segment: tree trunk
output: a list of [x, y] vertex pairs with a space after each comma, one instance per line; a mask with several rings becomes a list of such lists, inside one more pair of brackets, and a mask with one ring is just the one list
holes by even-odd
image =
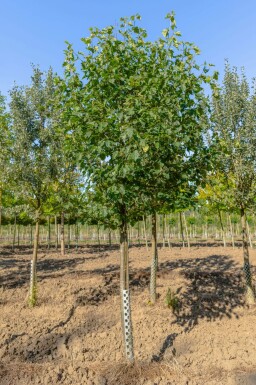
[[233, 250], [235, 248], [234, 237], [233, 231], [233, 227], [232, 225], [230, 213], [228, 213], [229, 224], [230, 228], [231, 238]]
[[69, 218], [67, 226], [68, 228], [68, 249], [70, 249], [71, 235], [70, 220]]
[[140, 247], [141, 246], [140, 235], [140, 221], [138, 221], [137, 237], [137, 238], [139, 246]]
[[169, 221], [167, 224], [167, 214], [165, 217], [165, 227], [168, 231], [167, 230], [168, 238], [168, 245], [169, 249], [171, 248], [170, 237], [170, 226]]
[[38, 251], [39, 235], [39, 211], [37, 211], [36, 214], [36, 221], [34, 239], [33, 257], [31, 261], [30, 285], [30, 287], [29, 304], [34, 307], [37, 301], [37, 274], [36, 270], [37, 258]]
[[248, 221], [246, 220], [247, 229], [249, 244], [250, 244], [250, 248], [253, 248], [251, 236], [250, 227]]
[[148, 250], [148, 242], [147, 237], [146, 224], [146, 220], [144, 216], [143, 215], [143, 220], [144, 234], [145, 241], [146, 247], [147, 252]]
[[152, 304], [154, 304], [156, 300], [156, 273], [158, 269], [158, 260], [157, 239], [157, 219], [155, 211], [152, 215], [152, 240], [151, 244], [152, 254], [151, 271], [150, 282], [150, 300]]
[[179, 214], [180, 223], [180, 227], [182, 240], [183, 248], [185, 247], [184, 231], [183, 230], [182, 215], [181, 211]]
[[111, 233], [111, 229], [109, 229], [108, 232], [108, 241], [110, 247], [112, 244]]
[[97, 235], [98, 249], [100, 251], [101, 244], [100, 241], [100, 228], [98, 224], [97, 226]]
[[57, 215], [55, 215], [55, 247], [57, 251], [58, 248], [58, 226], [57, 219]]
[[185, 214], [183, 211], [182, 215], [184, 223], [185, 230], [187, 241], [187, 245], [189, 249], [190, 247], [190, 243], [188, 231], [187, 224], [185, 216]]
[[32, 246], [33, 239], [33, 235], [32, 224], [30, 224], [30, 246]]
[[221, 227], [222, 236], [223, 240], [223, 246], [226, 247], [226, 243], [225, 234], [223, 223], [221, 213], [221, 212], [218, 208], [218, 213], [220, 221]]
[[18, 222], [17, 229], [17, 245], [19, 248], [20, 244], [20, 225]]
[[243, 207], [241, 207], [240, 213], [241, 217], [242, 233], [243, 253], [244, 261], [244, 270], [246, 286], [246, 299], [249, 304], [254, 304], [255, 302], [255, 295], [252, 284], [251, 272], [249, 260], [248, 236], [246, 225], [245, 212], [245, 211]]
[[165, 248], [165, 216], [163, 213], [162, 218], [162, 230], [163, 242], [162, 247]]
[[125, 349], [125, 355], [127, 360], [134, 363], [133, 338], [131, 317], [130, 299], [129, 288], [129, 271], [128, 248], [128, 238], [126, 217], [125, 208], [123, 214], [122, 223], [120, 227], [120, 282], [121, 304], [121, 318], [122, 322], [123, 338]]
[[13, 235], [13, 239], [12, 250], [14, 250], [16, 239], [16, 227], [17, 219], [17, 215], [15, 214], [14, 222]]
[[48, 216], [48, 229], [47, 244], [47, 248], [50, 249], [51, 239], [51, 227], [50, 220], [50, 216]]
[[79, 234], [78, 223], [76, 222], [75, 226], [75, 230], [76, 244], [76, 250], [78, 250], [78, 242]]
[[65, 237], [64, 224], [65, 216], [64, 218], [64, 213], [62, 210], [61, 214], [61, 218], [60, 235], [61, 251], [61, 255], [64, 256], [65, 254]]

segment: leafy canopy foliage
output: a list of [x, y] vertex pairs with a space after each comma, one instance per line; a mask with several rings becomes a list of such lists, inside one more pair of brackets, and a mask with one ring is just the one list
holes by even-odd
[[220, 90], [219, 96], [213, 98], [214, 114], [213, 112], [214, 130], [219, 139], [219, 149], [218, 168], [228, 181], [232, 181], [229, 185], [229, 195], [234, 199], [237, 206], [247, 208], [253, 204], [256, 190], [256, 154], [255, 150], [256, 142], [256, 89], [254, 83], [251, 89], [243, 71], [240, 76], [236, 68], [230, 68], [228, 62], [226, 65], [223, 86]]
[[121, 19], [120, 26], [117, 30], [112, 26], [101, 29], [92, 27], [90, 37], [81, 39], [85, 45], [85, 50], [76, 54], [68, 43], [65, 64], [65, 81], [61, 85], [69, 123], [66, 133], [71, 147], [75, 146], [81, 167], [90, 174], [90, 187], [102, 204], [120, 212], [120, 207], [124, 205], [129, 208], [130, 214], [138, 212], [143, 205], [152, 204], [152, 195], [162, 195], [162, 201], [174, 196], [170, 190], [186, 191], [189, 179], [194, 183], [198, 180], [210, 159], [202, 134], [207, 124], [207, 101], [204, 95], [203, 86], [206, 82], [214, 85], [215, 80], [207, 74], [209, 69], [205, 66], [201, 68], [196, 64], [195, 57], [200, 52], [194, 44], [180, 41], [180, 32], [176, 30], [174, 14], [169, 14], [170, 26], [163, 31], [163, 36], [154, 42], [147, 41], [147, 32], [137, 25], [140, 15]]

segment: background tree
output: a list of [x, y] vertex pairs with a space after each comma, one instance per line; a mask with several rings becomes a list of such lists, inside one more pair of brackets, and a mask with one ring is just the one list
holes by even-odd
[[255, 150], [256, 142], [256, 91], [254, 82], [251, 90], [247, 80], [243, 72], [239, 75], [236, 68], [231, 68], [227, 62], [225, 69], [225, 74], [222, 88], [220, 89], [219, 96], [213, 99], [214, 111], [213, 117], [214, 123], [214, 132], [218, 135], [219, 141], [219, 160], [218, 167], [221, 173], [225, 176], [226, 180], [233, 180], [229, 187], [229, 193], [240, 211], [243, 241], [244, 269], [246, 284], [246, 296], [249, 303], [255, 303], [255, 295], [253, 287], [249, 260], [248, 237], [245, 215], [247, 209], [253, 205], [256, 188], [256, 154]]
[[0, 235], [1, 233], [2, 216], [3, 196], [4, 192], [7, 187], [7, 177], [8, 173], [7, 170], [9, 165], [10, 155], [11, 138], [9, 128], [9, 115], [7, 112], [5, 103], [5, 99], [0, 93]]
[[15, 186], [15, 195], [19, 197], [33, 209], [35, 214], [35, 229], [33, 255], [31, 262], [31, 275], [29, 301], [31, 305], [35, 305], [36, 301], [36, 266], [38, 249], [39, 231], [39, 223], [42, 213], [43, 203], [46, 201], [49, 194], [49, 187], [57, 172], [57, 166], [52, 151], [53, 145], [55, 138], [52, 121], [53, 107], [52, 102], [55, 94], [54, 77], [51, 68], [45, 75], [37, 68], [33, 68], [33, 74], [31, 78], [31, 86], [27, 87], [21, 87], [15, 86], [10, 93], [11, 100], [10, 105], [11, 124], [10, 129], [13, 140], [11, 149], [10, 178]]

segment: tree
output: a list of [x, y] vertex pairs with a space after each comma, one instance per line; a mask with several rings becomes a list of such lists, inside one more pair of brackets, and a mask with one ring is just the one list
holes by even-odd
[[239, 75], [236, 68], [231, 68], [227, 62], [225, 69], [225, 74], [222, 88], [219, 93], [219, 96], [213, 98], [214, 113], [213, 112], [214, 131], [217, 135], [219, 139], [219, 162], [218, 167], [220, 171], [226, 178], [226, 180], [231, 180], [229, 191], [230, 195], [239, 209], [242, 227], [244, 266], [244, 270], [246, 285], [246, 296], [248, 303], [255, 303], [255, 295], [253, 287], [249, 259], [248, 236], [245, 217], [247, 209], [253, 205], [256, 188], [256, 154], [255, 150], [256, 140], [256, 89], [254, 83], [251, 90], [248, 82], [243, 72]]
[[[111, 26], [101, 30], [93, 28], [89, 37], [81, 39], [85, 45], [85, 52], [76, 55], [68, 43], [65, 64], [65, 81], [62, 86], [66, 112], [69, 117], [67, 135], [71, 136], [70, 146], [74, 145], [79, 156], [79, 164], [89, 175], [88, 191], [93, 190], [96, 198], [116, 216], [120, 234], [120, 279], [123, 332], [127, 358], [133, 362], [132, 333], [130, 314], [127, 224], [141, 219], [146, 206], [151, 202], [152, 193], [167, 196], [167, 189], [179, 189], [184, 182], [188, 180], [190, 174], [196, 175], [198, 168], [199, 149], [202, 142], [202, 128], [206, 105], [203, 89], [203, 82], [211, 83], [213, 78], [206, 76], [207, 68], [201, 69], [194, 61], [194, 55], [200, 52], [193, 44], [179, 41], [180, 32], [176, 31], [174, 15], [170, 14], [167, 18], [171, 20], [171, 26], [163, 31], [163, 37], [154, 42], [148, 42], [146, 31], [136, 25], [141, 16], [121, 19], [120, 27], [117, 31]], [[207, 162], [207, 154], [200, 151], [200, 156]], [[190, 167], [194, 160], [193, 172]], [[77, 69], [77, 60], [81, 70]]]
[[19, 197], [33, 209], [35, 214], [35, 229], [33, 255], [31, 262], [31, 276], [29, 302], [34, 307], [37, 298], [36, 273], [39, 233], [39, 224], [43, 206], [49, 195], [49, 187], [57, 173], [57, 166], [52, 151], [55, 138], [52, 121], [53, 107], [52, 101], [55, 93], [54, 76], [51, 69], [45, 75], [37, 68], [33, 68], [33, 73], [30, 87], [21, 87], [15, 86], [10, 93], [10, 110], [11, 122], [10, 129], [13, 140], [11, 150], [11, 154], [10, 173], [9, 177], [15, 187], [15, 195]]
[[5, 99], [0, 93], [0, 232], [1, 234], [2, 214], [2, 210], [3, 194], [7, 184], [7, 176], [8, 172], [7, 172], [9, 161], [10, 152], [9, 151], [11, 144], [11, 139], [9, 129], [9, 115], [7, 112], [5, 103]]

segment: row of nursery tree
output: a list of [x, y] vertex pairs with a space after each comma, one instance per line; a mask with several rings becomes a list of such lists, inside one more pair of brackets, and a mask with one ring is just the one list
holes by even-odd
[[38, 67], [34, 67], [30, 85], [23, 87], [15, 86], [10, 92], [10, 102], [7, 107], [2, 96], [0, 106], [0, 211], [3, 218], [22, 212], [35, 223], [33, 257], [31, 263], [30, 304], [36, 304], [36, 267], [40, 222], [56, 214], [61, 218], [60, 234], [63, 241], [65, 217], [72, 218], [73, 225], [81, 216], [86, 223], [120, 231], [120, 281], [122, 304], [122, 319], [126, 357], [134, 361], [129, 301], [128, 240], [128, 227], [150, 216], [152, 255], [150, 293], [152, 304], [156, 299], [156, 271], [158, 267], [157, 246], [157, 214], [165, 214], [192, 209], [203, 202], [220, 214], [224, 212], [240, 214], [243, 242], [245, 279], [247, 300], [251, 303], [255, 300], [250, 269], [246, 220], [246, 211], [254, 209], [256, 184], [256, 97], [255, 88], [250, 86], [244, 74], [226, 64], [223, 84], [218, 86], [218, 72], [213, 72], [208, 64], [199, 65], [200, 50], [192, 43], [183, 41], [176, 25], [174, 14], [168, 14], [167, 19], [169, 24], [156, 41], [150, 41], [145, 29], [141, 28], [138, 15], [121, 19], [118, 27], [92, 28], [87, 38], [82, 38], [83, 48], [82, 52], [75, 52], [71, 44], [66, 46], [63, 76], [55, 75], [51, 69], [43, 74]]
[[[207, 205], [204, 207], [191, 211], [162, 214], [157, 214], [157, 235], [158, 243], [161, 247], [179, 245], [184, 247], [210, 241], [225, 247], [231, 245], [234, 247], [241, 244], [241, 226], [238, 214], [226, 212], [218, 210], [213, 211], [207, 209]], [[107, 245], [111, 246], [119, 243], [119, 234], [118, 229], [107, 228], [104, 224], [98, 223], [93, 224], [93, 220], [88, 223], [88, 217], [79, 217], [73, 218], [65, 214], [64, 230], [62, 229], [61, 216], [56, 215], [52, 216], [40, 217], [39, 246], [49, 248], [55, 247], [57, 251], [63, 241], [61, 252], [63, 256], [66, 249], [83, 246], [87, 244], [102, 246]], [[28, 216], [26, 210], [19, 213], [15, 212], [12, 216], [2, 216], [2, 225], [0, 228], [0, 245], [15, 248], [21, 246], [30, 246], [33, 244], [34, 230], [35, 225], [33, 215]], [[151, 216], [144, 217], [136, 223], [128, 225], [128, 237], [129, 245], [146, 246], [148, 251], [151, 238]], [[247, 215], [247, 228], [250, 247], [253, 248], [253, 239], [256, 235], [256, 218], [252, 215]], [[65, 237], [60, 239], [63, 232]]]

